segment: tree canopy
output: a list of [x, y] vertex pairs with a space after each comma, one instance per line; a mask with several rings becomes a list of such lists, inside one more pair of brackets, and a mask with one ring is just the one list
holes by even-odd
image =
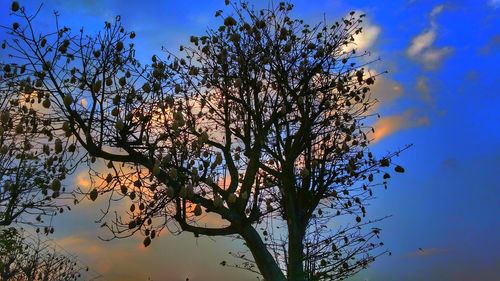
[[[267, 9], [255, 10], [247, 2], [226, 2], [229, 11], [216, 11], [222, 25], [208, 29], [204, 35], [190, 37], [190, 43], [176, 52], [166, 51], [161, 55], [154, 55], [146, 65], [136, 59], [133, 41], [136, 33], [126, 31], [118, 16], [114, 22], [106, 22], [102, 31], [93, 36], [57, 25], [55, 31], [39, 34], [32, 23], [34, 19], [21, 7], [13, 7], [13, 13], [24, 20], [9, 27], [10, 39], [2, 43], [15, 61], [2, 64], [4, 74], [2, 84], [9, 85], [8, 93], [16, 96], [35, 95], [29, 106], [43, 109], [44, 114], [36, 117], [44, 127], [45, 141], [51, 156], [39, 162], [50, 167], [49, 161], [59, 160], [64, 168], [81, 155], [91, 170], [94, 185], [85, 194], [91, 201], [106, 195], [111, 206], [116, 199], [129, 202], [130, 208], [104, 224], [116, 238], [139, 233], [144, 236], [144, 245], [148, 247], [161, 231], [190, 232], [197, 236], [234, 236], [242, 239], [252, 256], [234, 254], [243, 261], [239, 266], [260, 274], [267, 280], [341, 280], [368, 266], [378, 256], [387, 252], [378, 240], [380, 232], [366, 216], [375, 189], [386, 186], [391, 166], [397, 173], [405, 170], [392, 160], [400, 151], [377, 157], [370, 152], [374, 99], [369, 91], [379, 74], [369, 69], [370, 59], [366, 53], [357, 53], [354, 36], [362, 32], [363, 15], [352, 12], [336, 23], [321, 22], [311, 25], [293, 17], [293, 4], [283, 2]], [[107, 170], [96, 169], [96, 159], [107, 161]], [[218, 225], [208, 225], [207, 219], [218, 218]], [[69, 158], [57, 157], [58, 152]]]

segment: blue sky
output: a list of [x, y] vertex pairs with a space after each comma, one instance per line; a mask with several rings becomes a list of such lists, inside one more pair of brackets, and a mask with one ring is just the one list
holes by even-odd
[[[389, 70], [388, 74], [378, 81], [377, 95], [381, 101], [378, 110], [383, 117], [375, 125], [380, 131], [379, 139], [373, 146], [374, 152], [385, 153], [410, 143], [414, 145], [396, 160], [407, 168], [407, 174], [394, 177], [388, 191], [379, 192], [370, 209], [373, 217], [391, 214], [391, 218], [381, 223], [385, 243], [393, 252], [393, 256], [380, 258], [372, 267], [351, 280], [418, 280], [463, 281], [500, 279], [500, 157], [500, 74], [500, 0], [442, 1], [420, 0], [385, 1], [295, 0], [295, 15], [313, 23], [325, 18], [334, 21], [352, 10], [367, 12], [366, 35], [358, 41], [376, 57], [381, 57], [381, 61], [372, 66], [376, 71]], [[181, 280], [189, 275], [192, 280], [256, 280], [255, 276], [239, 271], [221, 268], [218, 264], [222, 259], [229, 259], [227, 252], [237, 246], [229, 239], [195, 239], [190, 235], [172, 237], [166, 234], [151, 248], [141, 249], [139, 239], [108, 242], [97, 241], [96, 235], [103, 234], [93, 222], [100, 215], [96, 206], [89, 203], [78, 206], [74, 211], [59, 218], [56, 237], [61, 245], [104, 274], [100, 280], [146, 280], [149, 275], [154, 280]], [[208, 26], [219, 24], [213, 16], [215, 11], [224, 7], [222, 0], [190, 1], [46, 0], [42, 12], [37, 20], [38, 28], [43, 31], [53, 23], [52, 10], [60, 11], [62, 24], [77, 30], [83, 25], [89, 32], [100, 29], [104, 21], [120, 14], [125, 26], [137, 34], [138, 57], [148, 61], [152, 54], [161, 54], [161, 45], [174, 51], [181, 44], [187, 44], [190, 35], [203, 33]], [[0, 5], [0, 25], [10, 25], [12, 18], [7, 17], [9, 5]], [[34, 0], [20, 2], [31, 10], [41, 2]], [[268, 1], [252, 1], [258, 7], [264, 7]]]

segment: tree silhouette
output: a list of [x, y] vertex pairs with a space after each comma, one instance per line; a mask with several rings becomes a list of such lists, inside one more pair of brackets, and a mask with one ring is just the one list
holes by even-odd
[[[5, 64], [0, 62], [0, 222], [0, 226], [7, 226], [15, 223], [44, 224], [43, 216], [52, 216], [63, 211], [64, 206], [58, 198], [62, 197], [70, 198], [61, 184], [66, 175], [71, 172], [72, 166], [68, 161], [67, 155], [75, 152], [77, 146], [73, 145], [66, 146], [67, 153], [63, 153], [63, 147], [67, 144], [61, 140], [67, 137], [59, 137], [54, 132], [58, 130], [54, 125], [58, 126], [46, 113], [44, 108], [36, 105], [36, 99], [40, 103], [43, 99], [47, 100], [42, 92], [35, 92], [28, 77], [33, 73], [27, 73], [26, 67], [16, 64]], [[1, 47], [6, 47], [4, 42]], [[53, 147], [48, 145], [54, 143]]]
[[[117, 238], [142, 233], [145, 247], [166, 227], [171, 233], [190, 232], [197, 236], [234, 236], [242, 239], [252, 255], [233, 253], [243, 263], [238, 266], [261, 274], [265, 280], [342, 280], [364, 268], [378, 256], [387, 253], [376, 240], [381, 232], [365, 216], [375, 188], [386, 186], [391, 165], [397, 173], [405, 170], [391, 161], [401, 150], [376, 158], [369, 150], [372, 110], [376, 100], [370, 95], [370, 86], [375, 83], [377, 73], [369, 73], [367, 53], [357, 54], [353, 37], [362, 31], [362, 16], [352, 12], [338, 22], [310, 25], [292, 17], [292, 3], [282, 3], [270, 8], [256, 11], [245, 2], [229, 3], [231, 15], [216, 11], [223, 25], [209, 30], [202, 36], [191, 36], [189, 46], [180, 46], [180, 54], [166, 51], [164, 56], [153, 56], [150, 64], [143, 65], [135, 59], [132, 41], [136, 33], [125, 31], [118, 17], [114, 23], [106, 22], [103, 31], [94, 36], [72, 33], [68, 28], [57, 26], [57, 31], [38, 36], [33, 29], [32, 19], [21, 7], [14, 13], [24, 19], [24, 24], [14, 24], [9, 31], [14, 40], [7, 44], [28, 73], [14, 83], [22, 93], [24, 80], [37, 93], [47, 93], [48, 116], [63, 123], [61, 134], [72, 133], [67, 142], [75, 142], [83, 149], [95, 183], [86, 194], [92, 201], [106, 195], [109, 202], [124, 200], [130, 202], [130, 209], [105, 224]], [[107, 170], [96, 169], [94, 163], [98, 158], [107, 161]], [[207, 219], [216, 217], [221, 220], [216, 226], [207, 225]]]
[[4, 228], [0, 230], [0, 280], [25, 281], [40, 281], [81, 280], [82, 272], [89, 269], [83, 267], [74, 256], [64, 254], [53, 244], [48, 240], [43, 240], [39, 235], [35, 236], [30, 235], [21, 230], [14, 228]]

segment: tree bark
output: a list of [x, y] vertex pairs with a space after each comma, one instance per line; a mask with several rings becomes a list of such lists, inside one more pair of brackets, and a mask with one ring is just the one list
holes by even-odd
[[252, 226], [248, 225], [249, 226], [244, 226], [241, 234], [245, 241], [253, 256], [261, 274], [263, 275], [265, 281], [285, 281], [287, 280], [284, 274], [281, 270], [259, 235], [258, 233]]

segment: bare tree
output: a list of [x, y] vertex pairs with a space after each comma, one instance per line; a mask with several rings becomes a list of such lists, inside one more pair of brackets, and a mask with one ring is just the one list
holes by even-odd
[[12, 228], [5, 228], [0, 230], [1, 237], [0, 242], [0, 280], [25, 281], [42, 281], [81, 280], [82, 272], [88, 271], [88, 268], [84, 268], [75, 257], [62, 252], [49, 240], [44, 240], [40, 235], [32, 236], [20, 229]]
[[[40, 35], [33, 30], [32, 19], [21, 7], [14, 13], [25, 21], [10, 28], [10, 49], [26, 68], [34, 91], [46, 93], [51, 110], [50, 116], [67, 124], [63, 133], [71, 132], [73, 140], [88, 153], [87, 158], [95, 183], [87, 195], [92, 201], [105, 194], [111, 203], [116, 200], [130, 200], [130, 210], [105, 223], [115, 237], [124, 237], [141, 232], [146, 247], [166, 227], [171, 233], [190, 232], [197, 236], [234, 236], [243, 239], [251, 254], [235, 253], [243, 262], [240, 267], [259, 273], [267, 280], [341, 280], [366, 267], [380, 255], [387, 252], [377, 240], [381, 231], [365, 216], [375, 188], [386, 186], [391, 165], [397, 173], [405, 170], [391, 161], [401, 150], [376, 158], [369, 150], [372, 110], [376, 100], [370, 96], [370, 86], [374, 84], [378, 73], [369, 73], [367, 53], [357, 54], [353, 37], [362, 31], [362, 15], [352, 13], [331, 25], [325, 21], [312, 26], [292, 17], [293, 4], [283, 3], [257, 12], [245, 2], [225, 3], [232, 7], [230, 16], [218, 10], [216, 14], [223, 24], [201, 36], [191, 36], [189, 46], [181, 46], [179, 56], [167, 51], [164, 59], [153, 55], [151, 65], [141, 65], [134, 57], [133, 44], [126, 43], [135, 37], [135, 33], [125, 31], [118, 17], [114, 23], [106, 22], [103, 31], [95, 36], [73, 35], [69, 29], [58, 25], [56, 32]], [[92, 169], [97, 157], [109, 162], [106, 171]], [[216, 216], [222, 220], [217, 226], [207, 225], [207, 218]]]

